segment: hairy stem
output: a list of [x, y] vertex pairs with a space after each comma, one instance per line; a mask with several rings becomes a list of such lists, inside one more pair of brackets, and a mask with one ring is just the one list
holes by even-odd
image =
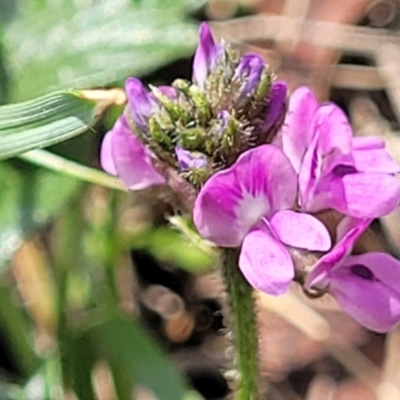
[[260, 400], [258, 349], [258, 339], [257, 326], [255, 312], [255, 303], [251, 286], [246, 281], [238, 267], [238, 249], [224, 249], [223, 270], [228, 298], [228, 304], [230, 308], [231, 326], [236, 353], [236, 367], [239, 373], [239, 378], [234, 391], [234, 400]]

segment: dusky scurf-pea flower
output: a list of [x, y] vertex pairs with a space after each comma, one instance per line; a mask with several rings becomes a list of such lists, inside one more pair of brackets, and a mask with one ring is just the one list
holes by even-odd
[[291, 209], [295, 202], [297, 193], [297, 179], [296, 174], [288, 159], [278, 147], [271, 145], [263, 145], [243, 153], [231, 167], [215, 174], [205, 183], [196, 199], [194, 207], [194, 223], [201, 235], [221, 247], [242, 247], [239, 260], [239, 266], [244, 276], [253, 287], [273, 295], [280, 295], [287, 290], [294, 276], [294, 266], [286, 245], [313, 251], [327, 251], [330, 247], [330, 236], [324, 225], [311, 215], [296, 212]]
[[124, 115], [118, 120], [114, 127], [105, 137], [101, 153], [101, 162], [104, 169], [111, 174], [118, 175], [129, 188], [135, 190], [164, 182], [163, 170], [170, 166], [197, 188], [212, 174], [233, 164], [241, 153], [249, 149], [271, 141], [282, 122], [285, 111], [286, 85], [282, 82], [273, 82], [273, 75], [261, 57], [255, 54], [248, 54], [241, 57], [227, 45], [215, 43], [207, 24], [202, 24], [200, 28], [200, 41], [194, 58], [193, 71], [193, 83], [177, 79], [171, 86], [151, 87], [149, 92], [137, 78], [128, 78], [125, 85], [128, 102]]
[[290, 160], [298, 175], [299, 183], [299, 199], [301, 210], [315, 212], [331, 208], [347, 215], [359, 218], [375, 218], [388, 214], [399, 205], [400, 195], [399, 184], [395, 176], [400, 170], [399, 166], [385, 150], [383, 141], [373, 137], [363, 138], [353, 137], [350, 125], [345, 115], [337, 106], [331, 103], [319, 104], [312, 91], [304, 86], [294, 91], [290, 99], [288, 111], [284, 124], [276, 140]]
[[376, 332], [385, 332], [393, 328], [400, 320], [400, 261], [385, 253], [379, 252], [373, 252], [357, 255], [350, 255], [355, 242], [371, 223], [372, 219], [358, 219], [347, 217], [340, 222], [337, 231], [337, 244], [325, 255], [318, 261], [306, 279], [305, 288], [309, 290], [313, 288], [328, 291], [337, 301], [343, 309], [359, 323]]

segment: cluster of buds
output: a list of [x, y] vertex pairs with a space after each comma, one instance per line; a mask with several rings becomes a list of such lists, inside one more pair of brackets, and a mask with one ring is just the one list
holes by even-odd
[[[227, 45], [216, 45], [207, 25], [203, 23], [200, 29], [200, 43], [194, 57], [193, 82], [177, 79], [171, 86], [151, 87], [149, 93], [137, 78], [129, 78], [126, 82], [126, 92], [129, 100], [129, 104], [117, 127], [120, 131], [123, 126], [128, 130], [135, 133], [137, 140], [158, 160], [177, 170], [186, 179], [197, 188], [216, 172], [232, 165], [240, 154], [253, 147], [271, 141], [284, 116], [286, 95], [286, 85], [281, 82], [273, 82], [273, 75], [261, 57], [254, 54], [241, 57]], [[116, 135], [110, 134], [107, 142], [114, 148], [112, 137]], [[112, 156], [117, 165], [120, 157]], [[102, 158], [108, 158], [106, 153]]]
[[[149, 93], [138, 79], [130, 78], [125, 82], [129, 103], [124, 113], [103, 141], [101, 159], [103, 169], [118, 177], [131, 189], [135, 190], [166, 183], [165, 169], [172, 168], [195, 188], [196, 196], [193, 207], [193, 221], [200, 235], [220, 247], [241, 248], [238, 266], [247, 280], [254, 288], [275, 296], [285, 293], [294, 280], [300, 281], [306, 291], [332, 294], [345, 311], [366, 327], [379, 332], [387, 331], [400, 321], [400, 262], [388, 254], [375, 252], [352, 256], [353, 245], [374, 219], [388, 214], [400, 205], [400, 187], [396, 176], [400, 168], [389, 156], [382, 141], [376, 138], [353, 138], [352, 129], [344, 113], [333, 103], [319, 104], [311, 90], [305, 87], [299, 88], [291, 95], [286, 115], [286, 85], [282, 82], [273, 82], [273, 74], [258, 55], [239, 56], [226, 45], [215, 44], [207, 25], [203, 24], [200, 29], [200, 42], [195, 55], [193, 73], [193, 83], [177, 80], [171, 86], [153, 87]], [[319, 217], [319, 212], [333, 210], [342, 217], [333, 236]], [[305, 267], [296, 263], [296, 254], [313, 254], [316, 261]]]

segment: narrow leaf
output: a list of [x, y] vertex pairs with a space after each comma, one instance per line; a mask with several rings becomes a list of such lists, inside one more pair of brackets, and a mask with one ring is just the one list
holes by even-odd
[[61, 142], [83, 133], [88, 130], [95, 121], [97, 112], [96, 103], [90, 100], [82, 98], [77, 91], [73, 92], [60, 91], [25, 102], [2, 106], [0, 108], [0, 159], [8, 158], [32, 149], [50, 146]]

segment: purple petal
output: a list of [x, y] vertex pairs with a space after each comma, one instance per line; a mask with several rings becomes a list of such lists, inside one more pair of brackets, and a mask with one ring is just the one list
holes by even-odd
[[336, 149], [340, 150], [340, 154], [349, 154], [352, 146], [352, 130], [346, 116], [340, 108], [333, 104], [327, 103], [319, 108], [314, 117], [315, 121], [315, 129], [319, 131], [318, 151], [322, 156], [327, 157]]
[[192, 169], [201, 169], [206, 167], [207, 163], [207, 158], [203, 154], [191, 152], [180, 147], [176, 145], [175, 149], [175, 153], [177, 157], [180, 169], [186, 171]]
[[377, 218], [388, 214], [398, 207], [400, 199], [400, 193], [398, 180], [395, 176], [379, 173], [353, 173], [331, 181], [330, 191], [334, 193], [338, 186], [342, 186], [345, 196], [345, 204], [340, 201], [336, 203], [333, 196], [330, 206], [345, 214], [358, 218]]
[[194, 208], [194, 222], [200, 234], [220, 246], [229, 247], [238, 247], [246, 234], [260, 222], [261, 218], [281, 209], [287, 209], [293, 205], [296, 195], [296, 175], [288, 160], [279, 148], [271, 145], [262, 145], [246, 152], [239, 157], [235, 164], [228, 169], [219, 172], [211, 177], [202, 188], [196, 200]]
[[117, 121], [113, 129], [113, 133], [111, 137], [111, 153], [116, 172], [119, 177], [130, 190], [140, 190], [155, 185], [165, 183], [164, 177], [157, 171], [153, 165], [150, 153], [131, 131], [124, 116], [122, 116]]
[[107, 132], [103, 140], [101, 145], [100, 156], [100, 163], [102, 168], [108, 173], [112, 175], [117, 175], [117, 173], [112, 155], [112, 146], [113, 136], [116, 130], [121, 128], [121, 123], [117, 121], [111, 131]]
[[400, 197], [399, 184], [396, 176], [380, 173], [350, 173], [343, 176], [337, 176], [330, 174], [319, 181], [314, 188], [302, 189], [301, 180], [299, 183], [302, 196], [302, 210], [311, 212], [315, 212], [327, 209], [332, 208], [344, 214], [358, 218], [377, 218], [390, 213], [399, 205]]
[[242, 57], [238, 66], [235, 72], [233, 79], [237, 79], [241, 81], [245, 80], [245, 85], [241, 89], [239, 97], [237, 101], [240, 103], [254, 93], [260, 81], [261, 75], [265, 66], [265, 62], [260, 56], [253, 54], [249, 54]]
[[193, 82], [197, 84], [203, 90], [208, 74], [209, 70], [214, 62], [217, 56], [218, 50], [213, 38], [211, 32], [207, 23], [203, 23], [200, 25], [199, 36], [199, 43], [194, 57], [193, 70], [193, 74], [192, 78]]
[[309, 290], [312, 287], [319, 287], [324, 288], [329, 282], [329, 274], [334, 269], [339, 269], [342, 264], [342, 260], [349, 254], [350, 254], [355, 243], [362, 234], [368, 227], [372, 221], [372, 219], [360, 219], [345, 217], [339, 224], [337, 230], [337, 243], [327, 254], [320, 258], [312, 270], [307, 277], [304, 287]]
[[285, 153], [289, 158], [296, 172], [299, 172], [302, 159], [307, 148], [313, 138], [314, 132], [311, 128], [313, 117], [318, 108], [318, 103], [316, 98], [312, 91], [306, 87], [297, 88], [290, 97], [288, 110], [285, 121], [280, 134], [282, 142], [283, 149]]
[[380, 149], [385, 148], [385, 143], [383, 140], [376, 137], [353, 137], [353, 142], [352, 144], [353, 150], [361, 150]]
[[361, 324], [374, 331], [379, 332], [385, 332], [393, 328], [400, 320], [400, 262], [387, 254], [381, 253], [367, 253], [359, 256], [347, 257], [341, 268], [331, 273], [329, 290], [344, 310]]
[[390, 174], [395, 174], [400, 172], [400, 167], [398, 163], [393, 160], [387, 151], [383, 148], [368, 148], [363, 149], [359, 149], [353, 150], [352, 155], [354, 161], [354, 165], [358, 172], [374, 172]]
[[271, 226], [274, 232], [284, 244], [291, 246], [312, 251], [327, 251], [331, 246], [331, 241], [329, 233], [323, 223], [318, 220], [314, 217], [308, 214], [298, 213], [291, 210], [283, 210], [277, 212], [270, 220]]
[[154, 107], [154, 102], [149, 94], [146, 90], [141, 81], [135, 78], [128, 78], [125, 83], [125, 88], [128, 99], [129, 106], [131, 113], [133, 119], [138, 128], [144, 132], [148, 131], [147, 130], [147, 121], [151, 114]]
[[239, 266], [247, 281], [255, 288], [266, 293], [277, 296], [281, 295], [287, 291], [294, 277], [294, 268], [292, 260], [286, 248], [270, 234], [264, 224], [262, 224], [248, 233], [244, 239], [239, 260]]
[[275, 124], [276, 124], [285, 111], [285, 107], [287, 91], [287, 87], [286, 83], [282, 81], [278, 81], [273, 84], [268, 95], [268, 100], [269, 104], [268, 113], [263, 126], [263, 130], [268, 131]]

